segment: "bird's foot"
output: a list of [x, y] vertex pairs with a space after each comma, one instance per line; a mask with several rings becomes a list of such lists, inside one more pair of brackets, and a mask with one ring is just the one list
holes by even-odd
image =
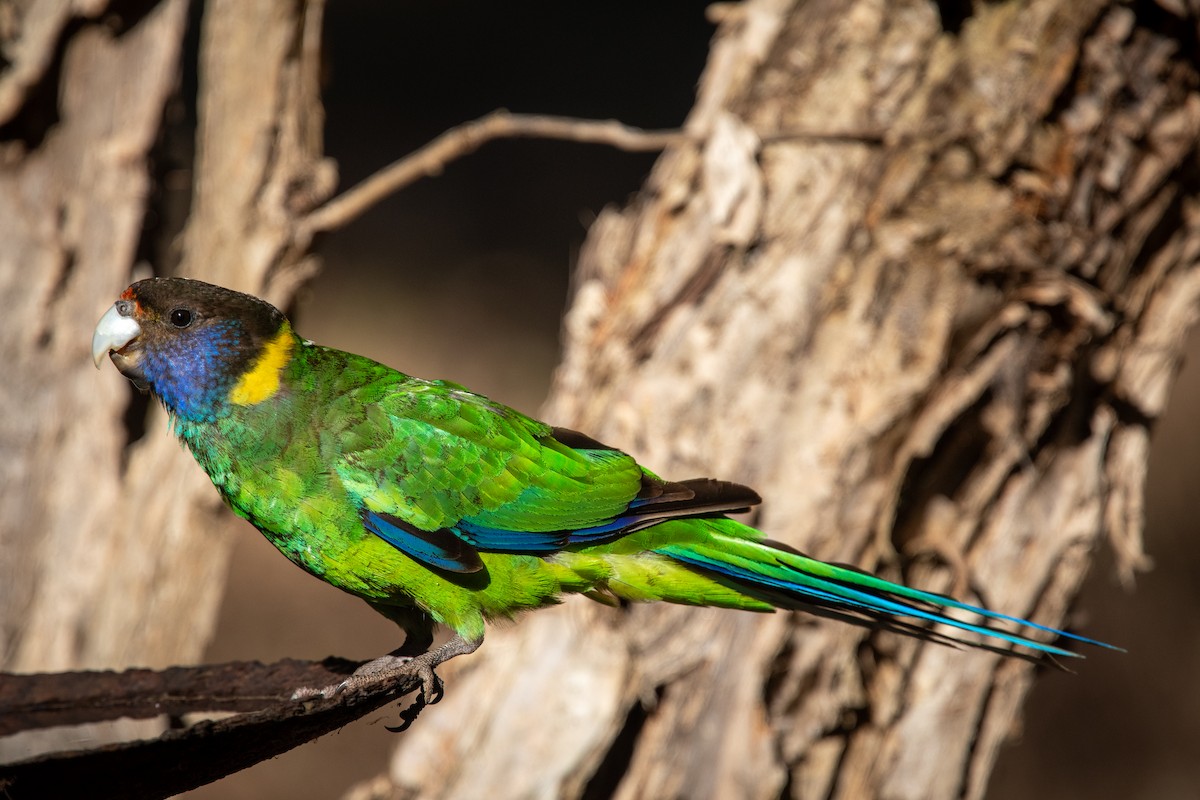
[[388, 731], [398, 732], [407, 729], [425, 706], [436, 704], [444, 697], [443, 683], [435, 671], [436, 667], [455, 656], [473, 652], [481, 644], [481, 640], [470, 642], [457, 636], [444, 645], [416, 656], [402, 654], [403, 648], [375, 659], [358, 667], [351, 676], [341, 682], [320, 689], [302, 688], [293, 693], [292, 700], [305, 700], [319, 698], [331, 698], [348, 691], [352, 692], [384, 682], [392, 682], [404, 677], [414, 676], [420, 681], [415, 702], [401, 713], [402, 725], [395, 727], [387, 726]]
[[421, 694], [429, 704], [436, 702], [435, 696], [441, 693], [441, 683], [430, 667], [422, 668], [422, 664], [417, 662], [422, 656], [402, 655], [395, 651], [360, 665], [346, 680], [320, 688], [306, 687], [296, 690], [292, 696], [292, 700], [327, 699], [349, 692], [353, 692], [379, 683], [410, 674], [416, 674], [421, 681]]

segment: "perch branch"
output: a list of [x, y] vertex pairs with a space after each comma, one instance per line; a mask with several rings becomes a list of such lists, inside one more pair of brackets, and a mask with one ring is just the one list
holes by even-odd
[[121, 718], [177, 717], [186, 713], [236, 711], [235, 716], [168, 730], [155, 739], [117, 743], [84, 750], [55, 753], [0, 767], [0, 794], [8, 800], [45, 797], [164, 798], [210, 782], [284, 752], [345, 725], [418, 687], [419, 680], [406, 676], [326, 698], [301, 702], [290, 699], [296, 687], [329, 685], [339, 682], [359, 665], [355, 662], [331, 658], [321, 662], [287, 660], [268, 665], [252, 662], [166, 669], [160, 672], [142, 670], [26, 675], [0, 674], [0, 736], [55, 725], [69, 725]]

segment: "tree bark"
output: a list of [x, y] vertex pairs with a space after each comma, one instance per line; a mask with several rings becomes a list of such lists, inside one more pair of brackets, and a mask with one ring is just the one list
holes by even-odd
[[[14, 22], [8, 49], [17, 58], [0, 83], [0, 110], [9, 133], [0, 170], [0, 282], [14, 305], [3, 321], [13, 379], [0, 390], [0, 448], [16, 457], [3, 459], [0, 501], [6, 510], [0, 529], [0, 667], [20, 671], [170, 664], [195, 661], [208, 638], [225, 571], [227, 516], [205, 480], [168, 436], [129, 440], [143, 425], [131, 387], [111, 372], [98, 376], [88, 362], [89, 331], [107, 301], [129, 283], [144, 242], [143, 221], [151, 212], [151, 156], [170, 125], [167, 102], [179, 88], [180, 52], [189, 17], [186, 0], [164, 0], [134, 18], [127, 9], [109, 12], [105, 3], [32, 2]], [[195, 187], [178, 266], [160, 267], [286, 300], [297, 277], [311, 267], [292, 242], [293, 220], [332, 187], [327, 175], [320, 179], [320, 110], [313, 71], [317, 53], [304, 25], [320, 30], [319, 4], [292, 4], [209, 1], [201, 24], [198, 152], [189, 167]], [[156, 432], [166, 424], [156, 406], [145, 425]], [[49, 424], [29, 426], [29, 414], [36, 409]], [[127, 412], [133, 433], [121, 422]]]
[[[26, 672], [194, 663], [209, 639], [224, 580], [232, 520], [203, 476], [163, 430], [166, 417], [110, 370], [98, 375], [88, 362], [89, 332], [104, 307], [142, 270], [139, 260], [157, 254], [159, 273], [178, 272], [286, 301], [298, 280], [313, 269], [294, 221], [332, 190], [332, 171], [321, 159], [321, 119], [316, 77], [321, 3], [209, 0], [198, 24], [186, 0], [109, 7], [103, 0], [71, 4], [44, 0], [9, 8], [4, 38], [8, 68], [0, 77], [0, 124], [4, 130], [0, 175], [0, 290], [11, 301], [2, 325], [12, 378], [0, 388], [0, 507], [0, 669]], [[199, 25], [200, 71], [195, 111], [187, 111], [180, 62], [189, 23]], [[164, 181], [182, 178], [186, 227], [175, 227]], [[168, 143], [184, 141], [185, 163], [168, 176], [162, 163], [177, 157]], [[194, 146], [190, 141], [189, 114], [199, 117]]]
[[[720, 9], [723, 19], [687, 130], [693, 142], [670, 148], [631, 208], [604, 213], [590, 231], [565, 328], [565, 354], [544, 417], [618, 445], [667, 476], [714, 475], [755, 485], [767, 500], [757, 522], [769, 535], [823, 558], [846, 562], [1051, 625], [1072, 624], [1067, 610], [1095, 547], [1108, 543], [1124, 575], [1141, 565], [1141, 506], [1149, 425], [1162, 411], [1200, 291], [1196, 158], [1200, 98], [1182, 8], [1048, 1], [975, 4], [966, 19], [949, 19], [930, 3], [754, 1]], [[978, 797], [1036, 672], [1030, 664], [789, 615], [763, 616], [656, 606], [613, 611], [580, 600], [491, 633], [487, 646], [448, 677], [448, 699], [403, 739], [385, 784], [364, 793], [410, 797]]]
[[[175, 85], [186, 3], [164, 2], [120, 35], [87, 18], [69, 35], [64, 31], [73, 20], [66, 3], [31, 3], [15, 25], [19, 38], [7, 42], [16, 57], [0, 85], [6, 133], [0, 179], [0, 282], [13, 307], [2, 322], [13, 378], [0, 389], [0, 447], [15, 458], [5, 458], [0, 500], [6, 510], [0, 529], [0, 664], [24, 670], [121, 663], [129, 638], [95, 622], [98, 608], [118, 606], [109, 582], [124, 570], [94, 570], [96, 564], [107, 563], [122, 484], [121, 453], [125, 437], [120, 420], [129, 395], [117, 381], [98, 381], [87, 363], [88, 322], [98, 302], [131, 274], [151, 183], [145, 157], [153, 146], [166, 100]], [[118, 102], [96, 102], [111, 86], [127, 87]], [[104, 12], [105, 2], [79, 11], [93, 17]], [[35, 411], [53, 424], [29, 425]], [[53, 66], [62, 71], [56, 86], [49, 74]], [[130, 624], [138, 617], [131, 606], [125, 616]]]

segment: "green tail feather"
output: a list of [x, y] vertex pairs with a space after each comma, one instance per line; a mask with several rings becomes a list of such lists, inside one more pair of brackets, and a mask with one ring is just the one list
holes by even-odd
[[[711, 536], [662, 544], [655, 551], [689, 567], [731, 583], [753, 597], [759, 597], [781, 608], [801, 608], [864, 624], [866, 620], [936, 638], [946, 638], [975, 646], [988, 646], [951, 637], [942, 637], [924, 627], [921, 623], [941, 624], [999, 641], [1058, 656], [1081, 657], [1077, 653], [1036, 640], [1030, 636], [996, 627], [993, 623], [1006, 622], [1059, 637], [1120, 651], [1118, 647], [1054, 628], [968, 604], [940, 594], [909, 588], [851, 568], [815, 560], [771, 540], [751, 538], [759, 532], [731, 520], [706, 520]], [[949, 616], [946, 610], [958, 610], [978, 615], [983, 621], [975, 623]]]

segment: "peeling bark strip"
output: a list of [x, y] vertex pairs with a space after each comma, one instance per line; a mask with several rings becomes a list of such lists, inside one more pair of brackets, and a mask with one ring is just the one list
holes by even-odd
[[[969, 17], [942, 17], [931, 3], [754, 1], [721, 9], [722, 22], [683, 142], [668, 149], [633, 208], [604, 213], [590, 232], [565, 328], [566, 350], [546, 417], [617, 444], [666, 475], [714, 474], [758, 487], [766, 500], [760, 523], [770, 535], [824, 558], [846, 561], [1053, 625], [1064, 621], [1093, 549], [1107, 541], [1126, 575], [1139, 567], [1147, 427], [1160, 413], [1200, 296], [1197, 143], [1200, 121], [1196, 51], [1177, 40], [1196, 25], [1156, 6], [1044, 0], [975, 4]], [[403, 740], [390, 779], [403, 796], [579, 797], [588, 786], [615, 786], [616, 798], [979, 797], [1034, 674], [1028, 665], [814, 621], [661, 607], [614, 612], [580, 603], [493, 634], [468, 671], [450, 679], [447, 699]], [[821, 130], [884, 132], [822, 143], [790, 134]], [[631, 708], [640, 703], [646, 718], [630, 733]]]

